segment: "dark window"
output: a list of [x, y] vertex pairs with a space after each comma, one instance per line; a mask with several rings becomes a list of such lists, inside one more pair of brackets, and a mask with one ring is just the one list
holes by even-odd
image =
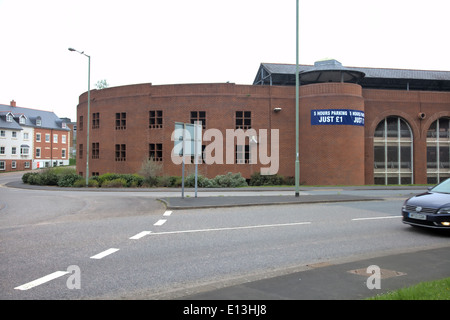
[[116, 113], [115, 125], [115, 129], [118, 130], [122, 130], [126, 129], [126, 113], [124, 112], [120, 113]]
[[150, 111], [149, 112], [149, 128], [162, 128], [163, 124], [163, 111], [161, 110], [152, 110]]
[[149, 158], [154, 160], [155, 161], [161, 161], [163, 160], [162, 155], [162, 144], [158, 144], [153, 143], [149, 144]]
[[196, 122], [194, 121], [198, 121], [202, 123], [202, 129], [206, 129], [206, 112], [204, 111], [191, 111], [190, 116], [190, 123], [193, 124]]
[[99, 159], [99, 144], [97, 141], [96, 143], [92, 143], [92, 159]]
[[83, 116], [80, 116], [79, 119], [79, 123], [78, 128], [81, 132], [83, 129]]
[[251, 111], [236, 111], [236, 129], [244, 129], [242, 130], [250, 129], [251, 127]]
[[82, 159], [83, 157], [83, 144], [79, 144], [79, 148], [78, 153], [79, 159]]
[[115, 147], [115, 161], [126, 161], [126, 145], [124, 144], [116, 144]]
[[99, 113], [93, 113], [92, 116], [92, 128], [95, 129], [99, 128], [100, 124]]

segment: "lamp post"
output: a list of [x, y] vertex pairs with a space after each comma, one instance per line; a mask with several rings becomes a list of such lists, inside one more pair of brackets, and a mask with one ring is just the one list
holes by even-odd
[[87, 133], [86, 154], [86, 174], [85, 172], [86, 180], [86, 187], [88, 186], [89, 174], [89, 143], [90, 115], [90, 56], [84, 53], [72, 48], [70, 48], [67, 50], [77, 52], [88, 57], [88, 97], [87, 118]]
[[299, 174], [300, 170], [299, 159], [299, 0], [296, 0], [296, 148], [295, 171], [295, 197], [299, 197]]

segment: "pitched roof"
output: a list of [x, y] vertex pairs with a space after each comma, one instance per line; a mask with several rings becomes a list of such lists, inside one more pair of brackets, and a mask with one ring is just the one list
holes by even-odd
[[[40, 128], [52, 129], [65, 130], [70, 130], [62, 127], [63, 121], [52, 112], [32, 109], [0, 104], [0, 128], [9, 129], [14, 129], [21, 130], [21, 124], [19, 124], [19, 119], [22, 114], [25, 118], [25, 122], [22, 126], [39, 127], [36, 125], [36, 121], [40, 116], [41, 123]], [[8, 113], [12, 113], [14, 120], [11, 122], [6, 121], [6, 116]]]
[[[450, 71], [438, 71], [422, 70], [400, 69], [378, 68], [344, 67], [364, 73], [365, 77], [361, 79], [358, 83], [364, 88], [393, 89], [429, 90], [434, 91], [450, 91]], [[290, 64], [261, 63], [260, 67], [254, 81], [253, 85], [295, 85], [296, 64]], [[309, 72], [314, 70], [316, 66], [310, 65], [299, 65], [299, 73]]]

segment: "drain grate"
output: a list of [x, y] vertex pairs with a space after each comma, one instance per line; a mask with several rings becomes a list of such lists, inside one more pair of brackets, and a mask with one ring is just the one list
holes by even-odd
[[[406, 273], [392, 270], [384, 269], [380, 269], [381, 279], [385, 279], [394, 277], [406, 275]], [[367, 272], [367, 268], [360, 268], [362, 269], [357, 269], [346, 271], [349, 273], [368, 277], [372, 275], [372, 274]]]

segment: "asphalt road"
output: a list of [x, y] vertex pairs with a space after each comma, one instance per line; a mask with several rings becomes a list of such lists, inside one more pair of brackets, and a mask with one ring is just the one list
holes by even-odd
[[[141, 191], [81, 191], [53, 189], [27, 189], [8, 187], [18, 176], [3, 173], [0, 177], [0, 299], [180, 299], [210, 290], [295, 273], [310, 265], [328, 264], [337, 261], [347, 261], [425, 249], [449, 246], [449, 236], [430, 232], [417, 232], [412, 228], [401, 223], [400, 208], [406, 195], [420, 192], [414, 189], [379, 190], [322, 188], [303, 190], [301, 195], [349, 195], [378, 197], [378, 200], [331, 203], [311, 203], [218, 208], [166, 209], [165, 204], [157, 199], [164, 197], [176, 197], [176, 193], [163, 190], [150, 192]], [[283, 195], [286, 191], [265, 191], [254, 190], [246, 196]], [[243, 196], [242, 192], [232, 193], [223, 190], [207, 194], [222, 197], [228, 195]], [[202, 191], [201, 198], [208, 193]]]

